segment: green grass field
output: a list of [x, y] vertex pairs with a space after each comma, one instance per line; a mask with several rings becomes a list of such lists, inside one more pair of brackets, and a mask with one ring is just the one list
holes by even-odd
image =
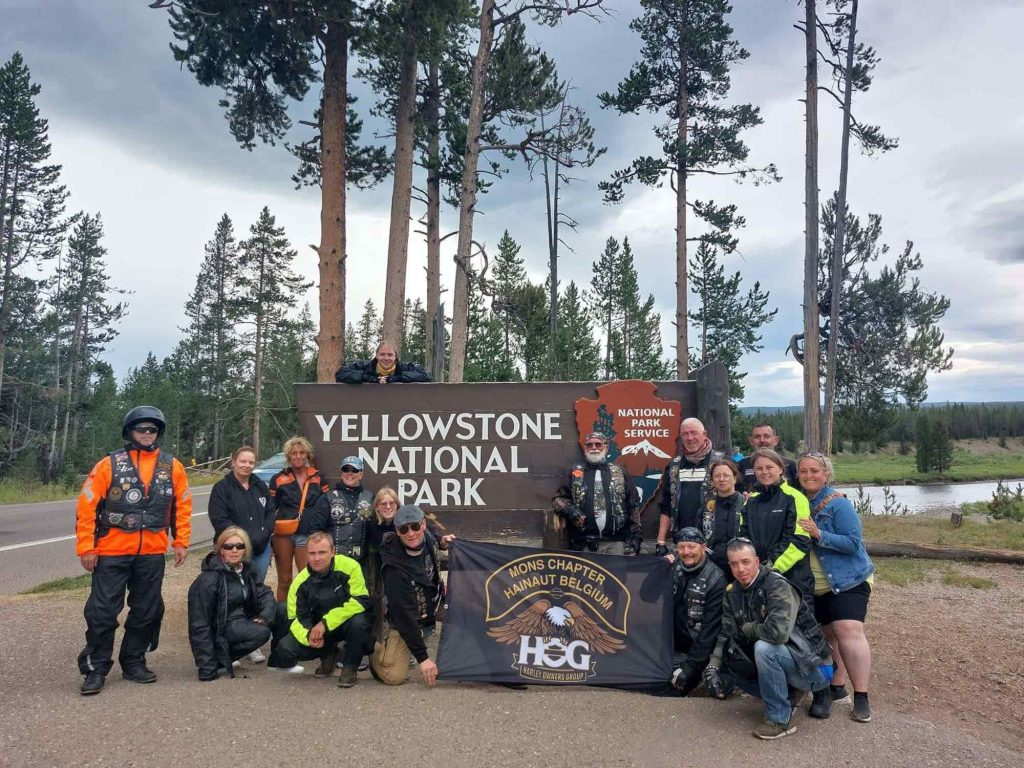
[[1024, 477], [1024, 454], [1012, 451], [978, 454], [959, 446], [955, 452], [953, 467], [945, 474], [917, 472], [913, 455], [902, 456], [897, 453], [884, 452], [855, 454], [845, 453], [836, 454], [833, 458], [837, 483], [842, 485], [859, 484], [881, 485], [886, 484], [914, 484], [932, 482], [954, 482], [1007, 479]]
[[[66, 500], [75, 498], [80, 490], [80, 484], [71, 485], [60, 483], [46, 484], [35, 481], [28, 481], [13, 479], [2, 479], [0, 483], [0, 504], [19, 504]], [[195, 487], [211, 485], [224, 476], [222, 472], [215, 473], [189, 473], [189, 485]]]
[[921, 544], [955, 546], [972, 546], [1019, 551], [1024, 551], [1024, 523], [1008, 521], [985, 521], [965, 518], [961, 526], [956, 528], [949, 519], [911, 517], [869, 516], [862, 519], [865, 540], [884, 542], [907, 542]]

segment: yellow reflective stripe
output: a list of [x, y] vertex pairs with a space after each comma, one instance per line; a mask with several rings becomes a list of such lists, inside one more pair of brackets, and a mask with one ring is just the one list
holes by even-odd
[[[809, 534], [800, 527], [799, 521], [803, 519], [810, 519], [810, 509], [808, 500], [803, 494], [793, 489], [784, 482], [780, 490], [793, 499], [796, 509], [795, 534], [810, 539]], [[781, 573], [785, 573], [806, 556], [805, 552], [795, 545], [791, 543], [773, 563], [773, 568]]]

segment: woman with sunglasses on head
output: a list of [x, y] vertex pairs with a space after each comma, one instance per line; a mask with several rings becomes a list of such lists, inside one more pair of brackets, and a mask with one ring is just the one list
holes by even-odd
[[726, 458], [714, 459], [708, 467], [708, 471], [714, 491], [714, 497], [705, 502], [703, 514], [697, 522], [697, 527], [703, 534], [707, 542], [705, 547], [711, 560], [727, 575], [730, 571], [725, 550], [729, 542], [738, 535], [740, 515], [744, 502], [743, 495], [735, 489], [742, 475], [736, 461]]
[[189, 639], [200, 681], [212, 681], [221, 676], [233, 677], [233, 662], [255, 651], [271, 639], [276, 607], [273, 592], [258, 579], [251, 558], [251, 545], [249, 536], [240, 526], [228, 526], [216, 537], [214, 551], [207, 554], [202, 563], [201, 571], [188, 591], [188, 617]]
[[306, 536], [297, 532], [304, 512], [314, 508], [321, 495], [330, 492], [330, 485], [322, 477], [313, 465], [315, 451], [309, 441], [296, 435], [285, 442], [283, 448], [288, 465], [274, 476], [269, 483], [270, 492], [275, 501], [277, 513], [272, 544], [277, 575], [277, 602], [285, 602], [293, 577], [293, 559], [296, 572], [307, 567]]
[[810, 557], [810, 566], [814, 579], [814, 604], [815, 614], [831, 646], [835, 665], [830, 694], [834, 701], [845, 701], [849, 695], [844, 684], [847, 676], [855, 689], [852, 719], [858, 722], [870, 722], [871, 716], [868, 694], [871, 665], [871, 653], [864, 627], [873, 579], [874, 567], [865, 549], [860, 520], [850, 500], [830, 486], [834, 478], [833, 465], [829, 458], [818, 452], [803, 454], [797, 462], [801, 485], [810, 499], [812, 517], [798, 523], [814, 542]]
[[797, 523], [810, 518], [807, 496], [789, 486], [785, 476], [785, 463], [777, 452], [768, 448], [760, 448], [753, 452], [752, 459], [756, 482], [741, 511], [739, 536], [751, 539], [762, 564], [780, 573], [800, 591], [802, 599], [813, 609], [814, 580], [809, 567], [807, 555], [812, 543], [808, 533]]

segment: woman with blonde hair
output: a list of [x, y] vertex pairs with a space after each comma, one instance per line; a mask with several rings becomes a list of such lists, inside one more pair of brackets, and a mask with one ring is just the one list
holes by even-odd
[[307, 563], [306, 548], [306, 536], [297, 532], [304, 511], [313, 508], [321, 495], [330, 491], [330, 485], [323, 478], [313, 464], [315, 456], [313, 446], [305, 437], [295, 436], [285, 442], [282, 449], [288, 465], [270, 479], [269, 492], [276, 502], [277, 515], [272, 543], [277, 577], [277, 602], [285, 602], [293, 579], [293, 573], [304, 569]]
[[335, 382], [351, 384], [372, 383], [382, 384], [397, 383], [422, 383], [431, 381], [430, 375], [421, 365], [411, 362], [401, 362], [398, 357], [398, 347], [390, 340], [384, 340], [378, 345], [374, 358], [367, 360], [357, 360], [346, 364], [335, 373]]
[[233, 677], [233, 662], [255, 651], [271, 639], [276, 606], [272, 590], [258, 580], [252, 561], [252, 544], [246, 531], [239, 526], [232, 525], [223, 529], [216, 538], [214, 549], [203, 560], [200, 572], [188, 591], [188, 620], [189, 640], [200, 681], [212, 681], [221, 676]]

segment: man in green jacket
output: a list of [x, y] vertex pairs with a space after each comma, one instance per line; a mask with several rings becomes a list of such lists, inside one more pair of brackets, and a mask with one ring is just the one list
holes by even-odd
[[307, 547], [308, 566], [296, 576], [291, 585], [287, 600], [288, 631], [274, 646], [268, 663], [270, 667], [292, 669], [299, 660], [321, 659], [320, 667], [315, 674], [319, 677], [328, 677], [333, 673], [339, 652], [339, 644], [344, 642], [339, 687], [350, 688], [357, 683], [357, 670], [363, 656], [372, 651], [372, 628], [367, 615], [369, 596], [361, 569], [357, 561], [344, 555], [335, 555], [332, 537], [324, 532], [315, 532], [309, 536]]

